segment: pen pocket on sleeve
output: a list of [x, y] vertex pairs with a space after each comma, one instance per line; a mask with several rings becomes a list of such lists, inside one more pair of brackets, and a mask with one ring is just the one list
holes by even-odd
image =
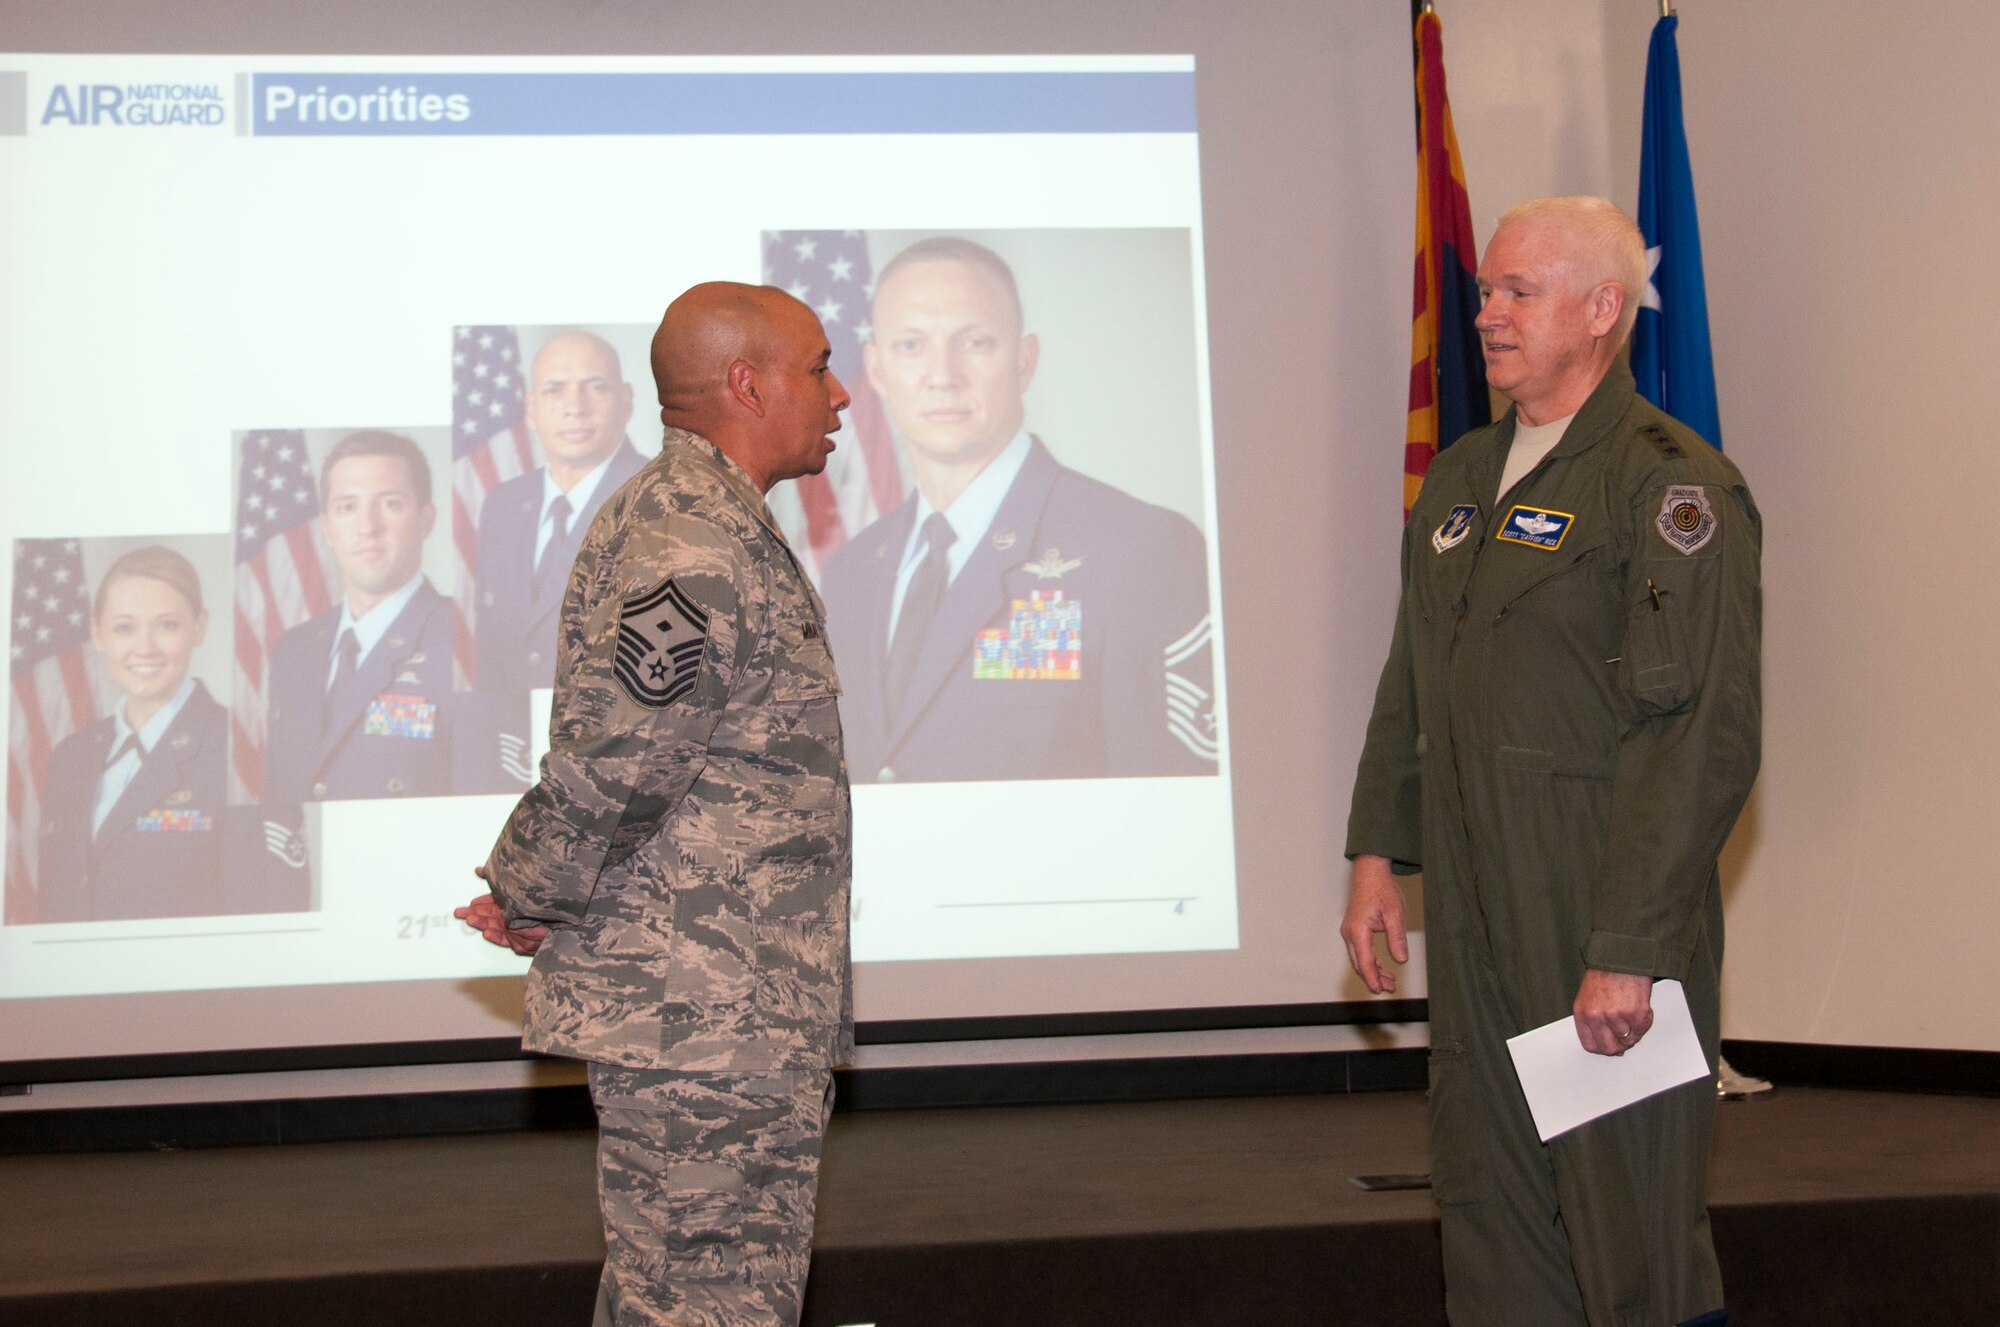
[[1692, 678], [1685, 653], [1683, 624], [1679, 620], [1678, 596], [1648, 579], [1645, 591], [1629, 609], [1626, 634], [1620, 667], [1627, 690], [1643, 714], [1656, 716], [1677, 713], [1693, 700]]

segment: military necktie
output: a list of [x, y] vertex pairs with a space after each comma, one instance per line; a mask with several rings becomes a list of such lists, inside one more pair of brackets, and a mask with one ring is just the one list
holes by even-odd
[[136, 753], [143, 763], [147, 752], [137, 733], [133, 732], [128, 734], [125, 740], [112, 753], [106, 762], [106, 770], [116, 765], [129, 753]]
[[565, 495], [558, 494], [550, 505], [546, 518], [553, 528], [535, 568], [532, 587], [534, 602], [541, 603], [560, 596], [573, 557], [565, 556], [568, 540], [568, 526], [572, 509]]
[[[104, 777], [109, 777], [112, 772], [128, 754], [136, 754], [142, 766], [148, 754], [136, 731], [132, 732], [117, 747], [106, 761]], [[100, 804], [92, 822], [93, 838], [101, 836], [105, 825], [109, 822], [108, 814], [116, 802], [111, 805]], [[129, 788], [132, 780], [128, 778], [123, 788]], [[119, 791], [122, 798], [124, 789]], [[137, 777], [136, 770], [132, 778]]]
[[332, 680], [322, 698], [322, 730], [330, 720], [329, 710], [331, 697], [343, 688], [352, 678], [357, 670], [359, 651], [358, 641], [352, 629], [343, 629], [336, 646], [336, 662]]
[[948, 550], [957, 535], [943, 513], [932, 513], [922, 528], [928, 546], [926, 555], [908, 583], [891, 642], [886, 669], [886, 699], [891, 719], [896, 713], [932, 623], [943, 600], [950, 581]]

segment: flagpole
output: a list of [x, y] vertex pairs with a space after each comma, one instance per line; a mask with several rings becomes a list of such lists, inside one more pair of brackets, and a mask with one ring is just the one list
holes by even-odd
[[1661, 0], [1660, 9], [1662, 18], [1674, 17], [1674, 10], [1672, 0]]

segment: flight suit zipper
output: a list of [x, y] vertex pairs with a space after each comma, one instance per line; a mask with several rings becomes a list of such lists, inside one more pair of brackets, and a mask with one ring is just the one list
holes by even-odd
[[[1455, 705], [1450, 697], [1456, 653], [1466, 620], [1470, 615], [1471, 590], [1476, 582], [1480, 558], [1490, 537], [1483, 529], [1471, 553], [1471, 563], [1453, 612], [1452, 636], [1444, 661], [1444, 679], [1446, 686], [1445, 735], [1452, 757], [1452, 766], [1470, 900], [1477, 912], [1489, 962], [1496, 949], [1488, 926], [1478, 865], [1478, 856], [1471, 834], [1471, 819], [1467, 807], [1460, 746], [1455, 737]], [[1496, 498], [1490, 519], [1498, 521], [1509, 497], [1525, 488], [1549, 467], [1553, 457], [1552, 453], [1545, 456], [1525, 475]], [[1503, 605], [1495, 621], [1504, 616], [1507, 607]]]
[[1488, 952], [1492, 952], [1492, 941], [1487, 927], [1477, 863], [1478, 857], [1472, 839], [1461, 761], [1461, 750], [1455, 734], [1454, 670], [1456, 653], [1465, 622], [1470, 614], [1470, 592], [1477, 575], [1479, 559], [1489, 538], [1483, 529], [1471, 553], [1471, 565], [1463, 581], [1458, 599], [1451, 609], [1453, 620], [1451, 639], [1444, 660], [1442, 680], [1445, 694], [1445, 740], [1450, 754], [1470, 903], [1479, 917]]

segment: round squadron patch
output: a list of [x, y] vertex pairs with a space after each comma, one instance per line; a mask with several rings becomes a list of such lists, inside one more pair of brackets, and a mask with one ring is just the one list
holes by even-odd
[[710, 616], [669, 577], [659, 585], [623, 599], [613, 670], [623, 688], [636, 703], [649, 708], [665, 708], [686, 696], [695, 686], [706, 643]]
[[1655, 524], [1664, 539], [1683, 554], [1692, 554], [1708, 543], [1715, 533], [1718, 522], [1704, 487], [1697, 486], [1669, 486]]

